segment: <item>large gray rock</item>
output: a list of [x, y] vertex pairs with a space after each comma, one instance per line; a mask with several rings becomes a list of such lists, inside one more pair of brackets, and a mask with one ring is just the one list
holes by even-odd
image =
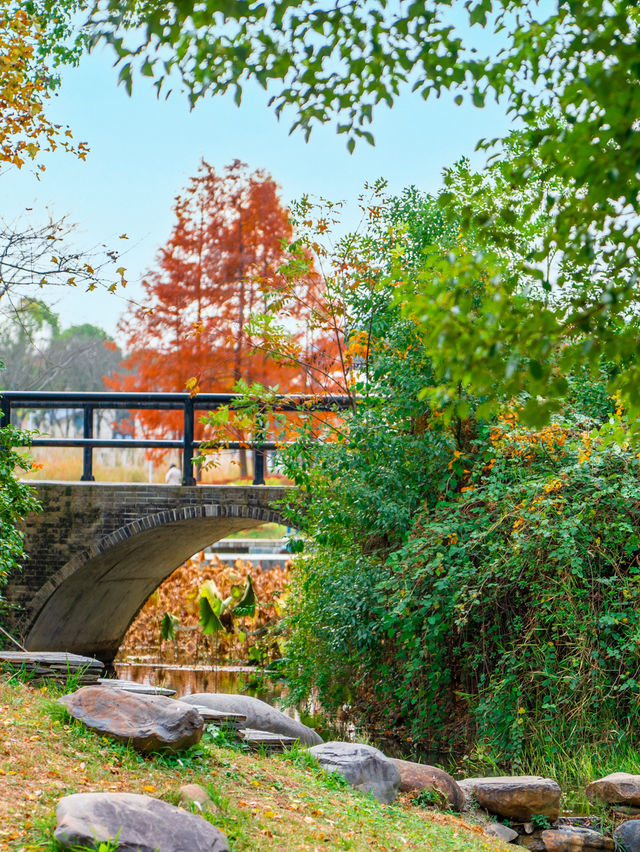
[[121, 793], [89, 793], [66, 796], [60, 800], [56, 810], [57, 824], [54, 834], [56, 840], [66, 848], [84, 847], [95, 848], [99, 843], [117, 839], [118, 849], [124, 852], [228, 852], [229, 848], [225, 835], [204, 819], [160, 800], [137, 794]]
[[317, 758], [320, 766], [329, 771], [340, 772], [353, 787], [372, 794], [378, 801], [387, 804], [393, 802], [397, 795], [401, 781], [400, 773], [395, 764], [376, 748], [364, 744], [341, 742], [330, 742], [312, 747], [309, 751]]
[[246, 695], [215, 693], [198, 693], [181, 698], [180, 700], [191, 705], [200, 705], [216, 711], [228, 713], [237, 713], [246, 716], [246, 727], [252, 729], [279, 734], [297, 739], [305, 746], [312, 746], [323, 742], [322, 738], [310, 728], [295, 720], [263, 701]]
[[140, 695], [100, 685], [84, 687], [59, 699], [59, 703], [63, 705], [72, 716], [98, 732], [119, 741], [129, 743], [139, 752], [146, 753], [157, 751], [180, 751], [198, 742], [202, 736], [204, 721], [197, 711], [190, 705], [161, 696]]
[[626, 821], [619, 825], [614, 833], [614, 837], [624, 852], [640, 852], [640, 820], [635, 819]]
[[479, 806], [495, 814], [520, 822], [529, 822], [534, 815], [546, 816], [552, 823], [558, 818], [560, 806], [561, 791], [555, 780], [534, 776], [510, 776], [506, 777], [483, 777], [466, 779], [458, 783], [467, 799], [473, 797]]
[[432, 790], [443, 804], [458, 812], [464, 808], [464, 794], [454, 779], [444, 771], [433, 766], [397, 759], [391, 759], [401, 774], [400, 792], [408, 792], [426, 790]]
[[597, 801], [635, 806], [640, 806], [640, 776], [622, 772], [616, 772], [590, 783], [586, 788], [587, 798], [591, 801]]

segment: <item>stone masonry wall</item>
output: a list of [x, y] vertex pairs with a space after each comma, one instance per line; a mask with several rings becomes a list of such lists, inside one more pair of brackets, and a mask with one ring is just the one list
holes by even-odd
[[280, 487], [258, 486], [175, 486], [98, 483], [37, 483], [36, 487], [43, 512], [30, 515], [23, 524], [27, 559], [20, 574], [13, 578], [5, 591], [7, 600], [16, 607], [10, 619], [12, 629], [24, 637], [51, 596], [63, 582], [93, 560], [114, 550], [123, 543], [143, 533], [141, 540], [148, 539], [149, 531], [168, 525], [180, 530], [183, 537], [200, 527], [222, 537], [230, 532], [266, 522], [282, 522], [282, 517], [276, 505], [287, 489]]

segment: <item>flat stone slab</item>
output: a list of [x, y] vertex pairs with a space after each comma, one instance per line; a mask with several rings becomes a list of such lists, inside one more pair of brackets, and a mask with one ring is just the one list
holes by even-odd
[[399, 771], [401, 777], [400, 792], [408, 792], [426, 790], [431, 790], [440, 799], [440, 803], [460, 812], [464, 806], [464, 795], [457, 783], [452, 777], [442, 770], [428, 765], [392, 758], [393, 762]]
[[68, 678], [73, 677], [77, 679], [78, 684], [93, 684], [97, 681], [104, 667], [102, 662], [94, 658], [65, 652], [34, 652], [8, 651], [2, 650], [0, 654], [0, 662], [17, 669], [21, 669], [29, 674], [36, 680], [53, 680], [64, 683]]
[[279, 734], [251, 729], [243, 729], [239, 732], [243, 741], [247, 743], [251, 749], [258, 751], [264, 749], [271, 751], [283, 751], [286, 749], [291, 749], [298, 739], [293, 737], [287, 737]]
[[140, 695], [105, 686], [86, 686], [57, 700], [72, 716], [99, 733], [128, 744], [141, 753], [157, 751], [180, 751], [198, 742], [204, 729], [204, 721], [195, 708], [190, 705], [162, 696]]
[[497, 815], [525, 823], [530, 822], [532, 815], [541, 815], [553, 822], [559, 817], [561, 793], [560, 787], [554, 780], [537, 776], [507, 776], [503, 777], [487, 777], [471, 778], [458, 782], [467, 800], [473, 797], [479, 806]]
[[263, 701], [247, 695], [216, 693], [198, 693], [182, 697], [180, 700], [197, 707], [207, 707], [218, 712], [240, 714], [246, 716], [246, 726], [251, 729], [278, 734], [299, 740], [302, 745], [311, 746], [323, 743], [322, 739], [314, 730], [295, 720]]
[[239, 713], [232, 713], [213, 710], [211, 708], [194, 704], [194, 706], [205, 721], [222, 726], [226, 726], [239, 728], [246, 724], [247, 716]]
[[0, 655], [0, 661], [4, 661], [21, 664], [23, 663], [49, 666], [53, 668], [62, 669], [95, 668], [101, 671], [104, 667], [103, 663], [95, 658], [64, 652], [26, 652], [1, 650]]
[[636, 807], [640, 806], [640, 775], [636, 775], [622, 772], [616, 772], [590, 783], [586, 788], [586, 796], [591, 801], [598, 801], [616, 804], [621, 804]]
[[63, 847], [72, 849], [78, 846], [96, 847], [99, 843], [117, 840], [118, 848], [132, 852], [230, 852], [225, 835], [201, 817], [159, 800], [146, 796], [127, 793], [86, 793], [67, 796], [60, 800], [56, 809], [57, 825], [53, 836]]
[[169, 697], [176, 694], [176, 690], [163, 687], [155, 686], [148, 684], [143, 684], [133, 681], [121, 679], [99, 678], [97, 682], [109, 687], [121, 689], [128, 692], [150, 695], [161, 695]]
[[333, 741], [312, 747], [308, 751], [317, 758], [320, 766], [329, 771], [339, 772], [355, 788], [371, 794], [379, 801], [386, 804], [392, 803], [396, 797], [401, 783], [400, 773], [395, 764], [380, 751], [374, 747], [362, 744]]

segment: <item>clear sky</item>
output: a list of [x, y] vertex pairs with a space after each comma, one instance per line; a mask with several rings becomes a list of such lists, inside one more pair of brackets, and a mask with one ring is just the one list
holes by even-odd
[[[114, 333], [120, 316], [126, 309], [126, 295], [141, 299], [140, 279], [153, 264], [156, 252], [169, 235], [173, 223], [172, 200], [196, 171], [202, 156], [219, 169], [236, 158], [271, 173], [281, 187], [286, 204], [305, 193], [355, 202], [365, 182], [384, 176], [394, 192], [412, 184], [426, 191], [438, 190], [442, 169], [465, 154], [480, 167], [484, 157], [473, 153], [479, 138], [501, 136], [510, 126], [504, 111], [494, 104], [480, 110], [468, 105], [457, 107], [449, 96], [427, 102], [406, 92], [391, 111], [381, 107], [374, 121], [375, 148], [363, 143], [350, 156], [343, 138], [330, 126], [315, 129], [308, 144], [300, 133], [288, 136], [292, 115], [286, 115], [278, 122], [262, 89], [250, 89], [239, 109], [230, 97], [202, 100], [191, 113], [185, 98], [177, 94], [159, 101], [148, 81], [138, 79], [131, 98], [118, 85], [111, 54], [99, 53], [84, 58], [79, 67], [65, 71], [61, 90], [51, 105], [50, 117], [71, 127], [76, 141], [86, 141], [91, 149], [85, 163], [59, 151], [43, 160], [48, 169], [39, 181], [25, 169], [3, 174], [0, 184], [2, 193], [1, 214], [11, 220], [20, 215], [42, 218], [47, 208], [57, 216], [66, 215], [78, 225], [75, 244], [86, 249], [101, 244], [128, 249], [123, 261], [130, 284], [122, 295], [56, 289], [41, 293], [60, 314], [62, 327], [87, 321]], [[117, 237], [124, 232], [130, 237], [126, 243]]]

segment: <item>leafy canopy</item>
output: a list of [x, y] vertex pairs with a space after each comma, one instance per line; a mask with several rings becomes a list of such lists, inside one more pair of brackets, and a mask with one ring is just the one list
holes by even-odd
[[[178, 79], [194, 103], [205, 94], [233, 90], [239, 103], [244, 85], [253, 80], [269, 89], [277, 113], [289, 106], [295, 113], [294, 125], [308, 134], [315, 123], [335, 120], [351, 151], [359, 137], [373, 142], [369, 126], [379, 104], [393, 105], [402, 88], [411, 87], [425, 99], [450, 89], [459, 104], [468, 99], [479, 108], [490, 98], [500, 98], [522, 131], [518, 148], [509, 150], [502, 166], [500, 197], [489, 198], [485, 187], [465, 195], [469, 231], [483, 232], [478, 244], [499, 247], [516, 208], [519, 226], [527, 231], [546, 215], [550, 223], [520, 262], [519, 275], [508, 275], [503, 265], [479, 251], [469, 258], [444, 258], [437, 273], [439, 289], [449, 294], [424, 320], [443, 359], [453, 356], [445, 381], [451, 393], [461, 383], [495, 396], [494, 382], [517, 383], [541, 404], [532, 404], [525, 416], [546, 417], [560, 398], [548, 360], [568, 342], [563, 365], [598, 364], [601, 356], [620, 366], [613, 386], [633, 413], [640, 412], [640, 389], [634, 330], [626, 324], [636, 313], [638, 191], [640, 187], [638, 9], [624, 0], [538, 3], [517, 0], [442, 0], [430, 4], [411, 1], [331, 4], [293, 0], [273, 3], [181, 2], [106, 1], [95, 5], [90, 16], [95, 40], [109, 42], [121, 61], [121, 78], [130, 89], [135, 67], [155, 80], [158, 90]], [[537, 278], [550, 303], [524, 307], [520, 297], [527, 278]], [[481, 274], [486, 281], [486, 309], [469, 311], [468, 296]], [[510, 337], [510, 359], [499, 355], [503, 333]]]
[[[640, 602], [638, 504], [640, 475], [637, 448], [631, 449], [625, 411], [606, 394], [614, 366], [600, 362], [596, 380], [587, 367], [565, 374], [564, 402], [549, 424], [537, 429], [521, 423], [522, 399], [508, 399], [494, 418], [479, 417], [484, 400], [462, 391], [449, 419], [434, 404], [445, 364], [434, 362], [416, 321], [402, 314], [390, 270], [402, 269], [406, 287], [422, 281], [448, 253], [463, 257], [483, 248], [458, 226], [457, 211], [411, 190], [399, 197], [380, 200], [361, 240], [350, 240], [356, 248], [379, 236], [376, 269], [366, 264], [373, 286], [365, 289], [357, 252], [343, 265], [345, 310], [358, 320], [350, 340], [358, 340], [356, 382], [361, 401], [332, 431], [333, 440], [322, 443], [305, 435], [279, 452], [279, 460], [303, 493], [290, 499], [290, 519], [314, 544], [308, 555], [295, 561], [287, 610], [286, 672], [291, 693], [297, 700], [315, 694], [328, 710], [350, 705], [352, 717], [380, 741], [392, 735], [396, 747], [419, 754], [458, 751], [472, 757], [465, 769], [527, 771], [531, 755], [563, 745], [569, 752], [579, 746], [633, 742], [637, 737], [635, 708], [640, 680], [640, 637], [635, 612]], [[533, 236], [517, 230], [512, 253], [485, 246], [508, 273]], [[484, 301], [484, 283], [478, 279], [469, 309], [478, 312]], [[462, 163], [450, 178], [462, 189], [473, 177]], [[435, 391], [419, 400], [420, 387]]]

